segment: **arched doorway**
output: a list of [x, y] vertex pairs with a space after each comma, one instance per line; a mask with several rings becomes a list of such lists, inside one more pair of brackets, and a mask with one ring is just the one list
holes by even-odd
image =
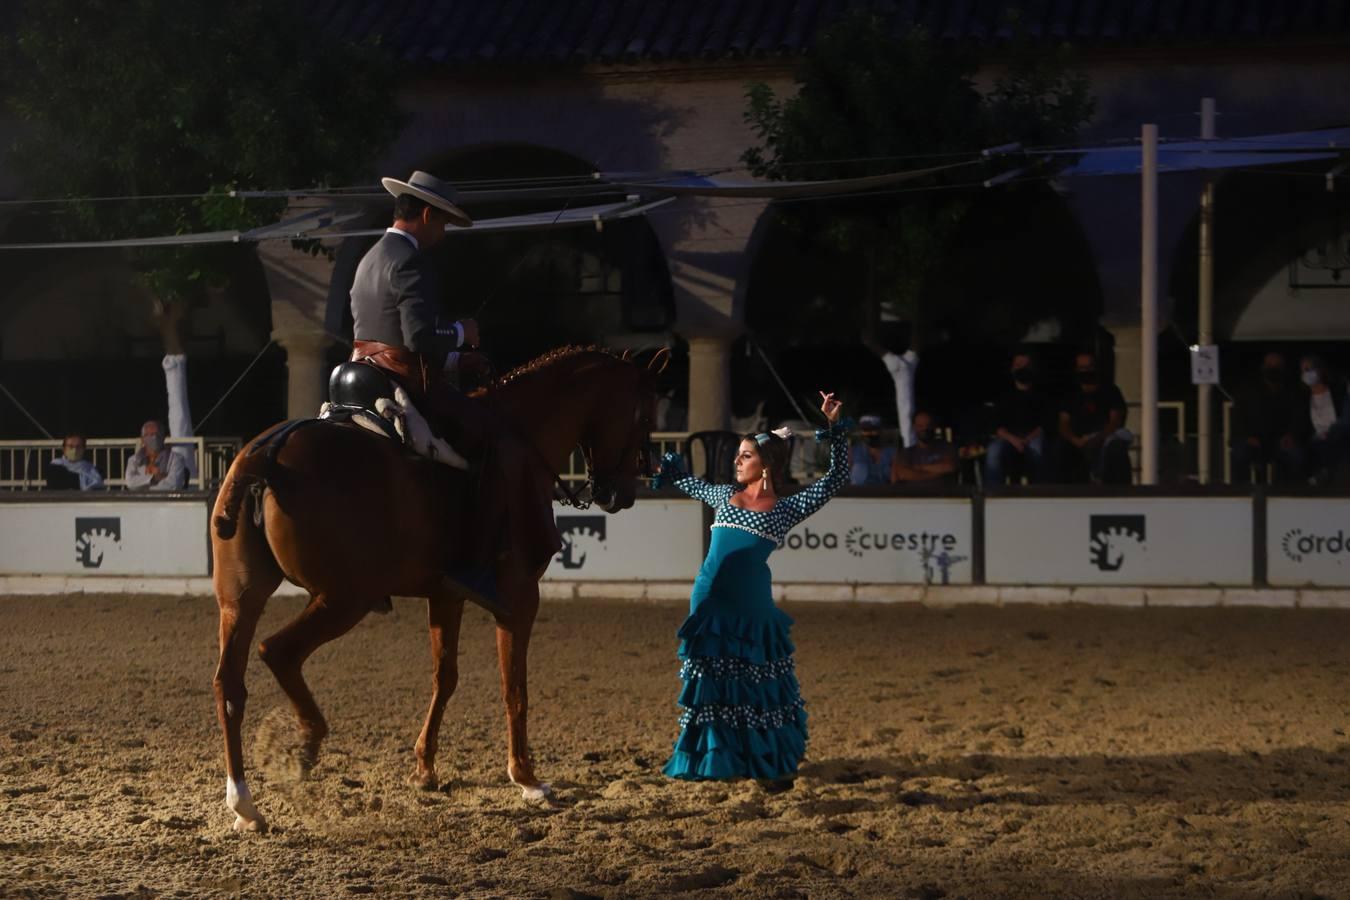
[[[1103, 302], [1094, 256], [1065, 200], [1047, 186], [1036, 184], [973, 194], [952, 242], [923, 285], [917, 321], [882, 324], [904, 344], [916, 329], [922, 336], [922, 359], [916, 383], [917, 402], [951, 424], [958, 424], [974, 408], [995, 396], [1006, 384], [1008, 354], [1014, 346], [1034, 344], [1052, 374], [1068, 368], [1074, 348], [1093, 341]], [[821, 216], [786, 224], [776, 218], [769, 223], [752, 264], [747, 303], [747, 329], [775, 358], [790, 391], [806, 403], [827, 378], [856, 413], [873, 411], [893, 420], [896, 411], [891, 380], [880, 362], [861, 343], [869, 296], [877, 296], [869, 283], [868, 247], [841, 250], [827, 238], [828, 219]], [[741, 415], [767, 394], [769, 418], [787, 417], [792, 410], [766, 369], [752, 354], [741, 353], [733, 369], [733, 405]]]

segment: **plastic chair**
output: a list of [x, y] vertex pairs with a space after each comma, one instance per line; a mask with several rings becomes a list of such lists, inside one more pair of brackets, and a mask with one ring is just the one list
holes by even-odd
[[[717, 430], [691, 433], [684, 443], [682, 452], [689, 464], [691, 473], [697, 475], [712, 484], [728, 484], [734, 482], [734, 462], [742, 437], [734, 431]], [[702, 451], [704, 463], [701, 475], [696, 469], [694, 452], [696, 448]]]

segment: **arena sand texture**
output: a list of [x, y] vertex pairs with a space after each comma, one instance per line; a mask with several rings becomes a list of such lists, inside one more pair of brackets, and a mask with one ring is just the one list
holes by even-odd
[[[289, 762], [292, 719], [269, 672], [253, 658], [245, 744], [255, 798], [274, 828], [268, 835], [233, 834], [223, 800], [222, 755], [211, 696], [217, 614], [210, 598], [86, 597], [0, 598], [0, 895], [26, 897], [121, 895], [600, 897], [688, 895], [767, 897], [1147, 897], [1350, 896], [1350, 743], [1347, 739], [1348, 614], [1331, 610], [1033, 608], [791, 605], [812, 734], [809, 759], [793, 792], [768, 796], [753, 784], [674, 784], [659, 773], [676, 731], [678, 604], [546, 603], [535, 636], [531, 663], [533, 748], [540, 773], [557, 787], [553, 804], [529, 805], [505, 778], [504, 730], [491, 627], [477, 610], [467, 612], [459, 689], [446, 714], [438, 792], [419, 793], [405, 783], [431, 683], [422, 603], [405, 599], [314, 656], [306, 670], [333, 729], [320, 765], [302, 782]], [[296, 599], [274, 599], [260, 633], [266, 634], [299, 608]]]

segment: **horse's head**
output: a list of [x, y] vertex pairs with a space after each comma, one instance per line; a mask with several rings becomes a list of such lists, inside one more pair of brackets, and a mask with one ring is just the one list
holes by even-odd
[[613, 513], [630, 507], [634, 504], [639, 479], [650, 473], [651, 465], [648, 453], [656, 406], [656, 380], [669, 362], [669, 351], [663, 348], [643, 367], [626, 357], [615, 360], [606, 375], [607, 381], [601, 402], [595, 406], [581, 436], [581, 445], [593, 483], [592, 500], [607, 512]]

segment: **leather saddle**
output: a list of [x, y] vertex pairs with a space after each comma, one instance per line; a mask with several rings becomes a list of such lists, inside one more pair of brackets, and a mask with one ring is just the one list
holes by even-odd
[[330, 376], [328, 389], [329, 400], [320, 413], [319, 418], [339, 424], [350, 424], [376, 431], [401, 444], [404, 438], [396, 431], [394, 424], [377, 410], [377, 402], [382, 399], [394, 401], [396, 386], [392, 379], [376, 367], [361, 362], [344, 362], [335, 367]]
[[361, 427], [386, 436], [414, 454], [465, 471], [470, 468], [469, 463], [447, 441], [436, 434], [404, 390], [395, 380], [375, 366], [365, 363], [348, 361], [337, 365], [329, 377], [329, 400], [320, 411], [318, 419]]

